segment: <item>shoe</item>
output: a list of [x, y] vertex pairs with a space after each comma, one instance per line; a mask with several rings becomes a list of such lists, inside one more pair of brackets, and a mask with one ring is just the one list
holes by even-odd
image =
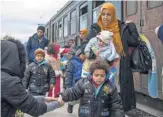
[[72, 113], [73, 111], [73, 105], [68, 104], [68, 108], [67, 109], [68, 113]]

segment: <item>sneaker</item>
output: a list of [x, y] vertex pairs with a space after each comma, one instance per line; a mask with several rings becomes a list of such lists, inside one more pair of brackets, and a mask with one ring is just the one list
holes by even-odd
[[68, 108], [67, 109], [68, 113], [72, 113], [73, 111], [73, 105], [68, 104]]

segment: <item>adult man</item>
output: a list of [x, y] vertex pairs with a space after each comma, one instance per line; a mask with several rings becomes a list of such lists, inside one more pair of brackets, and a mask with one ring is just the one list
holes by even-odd
[[33, 63], [34, 58], [34, 54], [35, 50], [39, 48], [43, 49], [47, 46], [49, 42], [47, 38], [44, 36], [45, 28], [44, 26], [39, 26], [37, 29], [37, 33], [36, 33], [32, 36], [30, 37], [28, 41], [26, 46], [27, 56], [28, 63], [29, 65], [32, 61]]

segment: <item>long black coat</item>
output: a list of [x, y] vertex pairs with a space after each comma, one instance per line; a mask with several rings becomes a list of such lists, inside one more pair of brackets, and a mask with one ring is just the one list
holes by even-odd
[[[132, 71], [130, 65], [130, 58], [128, 54], [128, 47], [130, 46], [134, 46], [138, 45], [138, 37], [139, 35], [135, 24], [133, 23], [126, 24], [123, 22], [119, 21], [119, 24], [121, 39], [124, 51], [126, 55], [125, 56], [121, 56], [120, 65], [120, 72], [119, 76], [120, 82], [120, 93], [122, 100], [123, 106], [125, 111], [128, 111], [132, 109], [136, 108], [136, 100], [134, 86]], [[97, 23], [91, 25], [88, 35], [86, 39], [89, 40], [97, 35], [97, 33], [101, 31], [101, 30]]]

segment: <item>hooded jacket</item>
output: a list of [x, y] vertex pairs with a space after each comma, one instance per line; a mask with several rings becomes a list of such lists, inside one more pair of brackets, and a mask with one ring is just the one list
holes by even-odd
[[79, 112], [79, 117], [125, 117], [123, 110], [122, 103], [122, 102], [115, 86], [115, 85], [112, 84], [109, 79], [107, 79], [98, 87], [101, 87], [96, 90], [92, 82], [92, 79], [90, 78], [82, 78], [77, 82], [73, 88], [70, 88], [61, 93], [62, 98], [65, 102], [72, 101], [80, 99]]
[[45, 95], [45, 93], [49, 91], [50, 85], [51, 84], [55, 85], [55, 74], [53, 69], [45, 60], [40, 63], [39, 63], [36, 61], [31, 63], [28, 67], [25, 73], [25, 76], [22, 81], [23, 85], [26, 89], [29, 88], [29, 92], [30, 92], [37, 95]]
[[11, 117], [15, 114], [16, 110], [16, 109], [20, 109], [24, 112], [29, 114], [33, 116], [38, 116], [43, 114], [47, 111], [47, 107], [45, 103], [38, 103], [36, 99], [33, 96], [26, 92], [26, 91], [22, 85], [21, 80], [22, 77], [23, 79], [25, 68], [25, 50], [23, 46], [20, 41], [15, 41], [17, 40], [8, 41], [5, 40], [1, 41], [1, 117]]

